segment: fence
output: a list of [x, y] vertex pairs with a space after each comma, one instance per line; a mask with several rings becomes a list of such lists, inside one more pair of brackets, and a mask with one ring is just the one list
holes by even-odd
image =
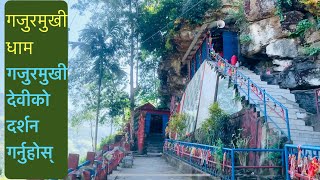
[[112, 171], [116, 169], [119, 164], [124, 157], [126, 152], [130, 150], [129, 144], [125, 143], [122, 141], [117, 143], [109, 145], [105, 145], [99, 153], [92, 152], [88, 152], [85, 162], [79, 164], [79, 154], [69, 154], [68, 161], [68, 178], [72, 180], [79, 179], [90, 180], [95, 179], [97, 180], [102, 179], [106, 179], [107, 175], [112, 173]]
[[[166, 138], [164, 146], [164, 154], [174, 157], [200, 170], [213, 176], [219, 177], [226, 180], [234, 180], [240, 176], [246, 176], [245, 173], [241, 175], [241, 170], [245, 171], [249, 169], [253, 169], [255, 171], [260, 171], [272, 169], [278, 169], [282, 171], [284, 166], [283, 162], [284, 156], [284, 151], [281, 149], [241, 149], [225, 148], [200, 144], [184, 142], [167, 139]], [[257, 153], [264, 153], [266, 155], [272, 153], [276, 153], [280, 155], [281, 165], [275, 165], [271, 162], [267, 160], [261, 163], [262, 159], [257, 158]], [[254, 156], [254, 160], [249, 158], [251, 152]], [[253, 165], [246, 165], [248, 160]], [[261, 161], [257, 164], [257, 161]]]
[[[219, 72], [226, 76], [229, 76], [231, 80], [239, 89], [246, 97], [249, 102], [255, 104], [258, 109], [262, 112], [266, 122], [269, 121], [283, 134], [285, 134], [288, 138], [290, 142], [291, 139], [290, 128], [288, 110], [285, 106], [274, 98], [263, 89], [260, 87], [248, 77], [239, 71], [238, 72], [237, 67], [230, 64], [218, 54], [213, 53], [213, 57], [216, 61], [216, 65]], [[279, 127], [279, 122], [283, 121], [285, 123], [285, 127]], [[286, 133], [281, 129], [286, 129], [287, 131]]]
[[285, 146], [286, 178], [286, 179], [290, 179], [298, 178], [302, 180], [319, 180], [320, 178], [320, 164], [319, 158], [320, 150], [320, 146], [305, 146], [291, 145], [287, 144]]

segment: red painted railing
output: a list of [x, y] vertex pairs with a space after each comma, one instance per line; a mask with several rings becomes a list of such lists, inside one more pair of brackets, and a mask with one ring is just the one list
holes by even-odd
[[72, 180], [80, 179], [89, 180], [95, 179], [96, 180], [106, 179], [107, 175], [111, 174], [113, 170], [115, 170], [125, 156], [126, 152], [130, 151], [130, 145], [122, 140], [122, 141], [112, 144], [103, 146], [102, 150], [96, 153], [94, 152], [88, 152], [85, 162], [79, 165], [79, 154], [69, 154], [68, 161], [68, 178]]

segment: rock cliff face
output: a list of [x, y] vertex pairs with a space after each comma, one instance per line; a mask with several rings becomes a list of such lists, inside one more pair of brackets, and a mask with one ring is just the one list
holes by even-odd
[[[310, 112], [315, 114], [314, 96], [313, 89], [320, 87], [320, 56], [311, 56], [305, 53], [304, 50], [306, 45], [316, 48], [320, 48], [320, 31], [314, 26], [308, 29], [303, 33], [297, 37], [289, 36], [298, 29], [297, 25], [301, 20], [306, 19], [310, 22], [316, 24], [316, 20], [309, 14], [301, 8], [302, 6], [293, 0], [293, 6], [283, 13], [283, 21], [275, 14], [277, 7], [276, 0], [245, 0], [245, 12], [247, 19], [250, 23], [248, 27], [242, 34], [250, 36], [251, 40], [248, 44], [241, 46], [241, 53], [243, 57], [243, 62], [257, 73], [261, 75], [263, 79], [272, 84], [278, 84], [283, 88], [292, 90], [301, 106]], [[306, 102], [305, 99], [314, 100]]]
[[188, 49], [195, 35], [199, 31], [200, 27], [192, 27], [183, 23], [182, 26], [178, 32], [174, 36], [172, 40], [176, 51], [174, 53], [170, 53], [165, 57], [164, 57], [159, 66], [158, 73], [161, 81], [161, 85], [159, 90], [162, 97], [162, 102], [167, 102], [167, 106], [169, 107], [170, 101], [171, 96], [181, 97], [185, 86], [188, 74], [188, 65], [186, 62], [182, 63], [182, 59], [184, 55]]
[[[316, 19], [304, 9], [303, 5], [299, 4], [297, 0], [292, 0], [292, 6], [282, 8], [283, 19], [276, 15], [278, 7], [277, 0], [242, 0], [244, 7], [245, 16], [248, 22], [247, 28], [241, 32], [240, 36], [249, 36], [251, 41], [241, 44], [241, 57], [242, 64], [249, 67], [257, 73], [261, 75], [261, 78], [271, 84], [277, 84], [283, 88], [292, 90], [301, 106], [310, 112], [315, 114], [315, 105], [305, 101], [305, 99], [314, 99], [313, 89], [320, 87], [320, 55], [314, 55], [310, 56], [310, 52], [306, 54], [306, 47], [310, 47], [309, 49], [320, 49], [320, 32], [314, 24], [303, 33], [295, 36], [291, 35], [302, 28], [298, 24], [303, 20], [307, 20], [312, 23], [317, 24]], [[187, 64], [181, 63], [181, 59], [188, 48], [197, 30], [198, 29], [182, 28], [177, 36], [173, 39], [177, 45], [178, 53], [171, 55], [163, 61], [159, 69], [159, 74], [165, 79], [160, 93], [167, 95], [167, 99], [172, 95], [181, 95], [186, 82], [185, 81], [188, 71]], [[219, 12], [211, 13], [212, 19], [219, 17], [220, 18], [224, 17], [231, 5], [223, 1], [225, 5]], [[229, 27], [234, 25], [228, 23]]]

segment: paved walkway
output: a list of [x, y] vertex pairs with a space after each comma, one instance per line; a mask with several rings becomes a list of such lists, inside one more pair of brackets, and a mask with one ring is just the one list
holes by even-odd
[[119, 171], [115, 172], [111, 175], [110, 176], [111, 179], [122, 180], [165, 180], [163, 179], [170, 180], [191, 180], [191, 177], [187, 177], [188, 175], [180, 172], [174, 167], [170, 166], [162, 157], [135, 157], [134, 162], [134, 164], [132, 168], [119, 168], [118, 167]]

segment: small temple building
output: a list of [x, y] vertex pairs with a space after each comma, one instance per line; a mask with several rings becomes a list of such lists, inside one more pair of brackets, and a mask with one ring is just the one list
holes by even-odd
[[170, 110], [160, 110], [155, 108], [150, 102], [146, 104], [139, 107], [135, 110], [135, 114], [133, 128], [134, 132], [133, 137], [134, 146], [133, 144], [133, 150], [137, 150], [139, 154], [154, 153], [162, 153], [163, 143], [165, 139], [165, 130], [168, 124], [170, 116]]

